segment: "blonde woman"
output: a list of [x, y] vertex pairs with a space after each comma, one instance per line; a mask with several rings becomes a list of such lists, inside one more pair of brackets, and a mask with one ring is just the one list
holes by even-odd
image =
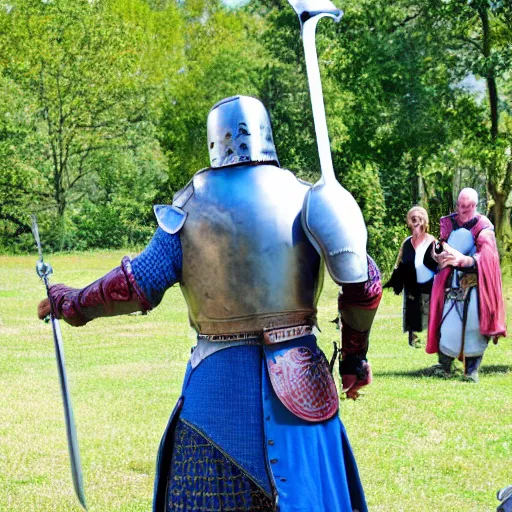
[[408, 339], [410, 347], [419, 348], [420, 344], [417, 334], [427, 328], [431, 290], [434, 276], [434, 271], [423, 264], [426, 251], [432, 246], [435, 238], [428, 233], [429, 225], [429, 220], [427, 212], [423, 207], [415, 206], [408, 211], [406, 219], [411, 235], [405, 239], [401, 246], [393, 274], [390, 280], [384, 287], [392, 287], [397, 295], [403, 290], [403, 330], [408, 333]]

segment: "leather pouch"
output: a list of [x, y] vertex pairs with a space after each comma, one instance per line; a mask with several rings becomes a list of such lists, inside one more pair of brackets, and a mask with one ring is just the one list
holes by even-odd
[[335, 382], [329, 370], [329, 366], [326, 358], [322, 351], [317, 347], [313, 349], [304, 346], [279, 348], [275, 346], [264, 346], [267, 366], [271, 383], [275, 393], [283, 405], [296, 416], [306, 421], [315, 423], [324, 421], [333, 417], [338, 412], [339, 400]]

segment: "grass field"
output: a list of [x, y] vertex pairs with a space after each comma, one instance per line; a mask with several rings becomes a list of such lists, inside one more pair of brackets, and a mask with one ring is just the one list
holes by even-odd
[[[486, 351], [479, 384], [421, 376], [421, 370], [437, 361], [422, 350], [409, 348], [401, 327], [401, 299], [386, 291], [372, 332], [369, 356], [374, 370], [374, 381], [360, 401], [341, 403], [341, 413], [356, 455], [371, 512], [485, 512], [497, 509], [496, 490], [512, 483], [512, 343], [506, 339]], [[178, 286], [168, 291], [161, 305], [147, 316], [99, 319], [80, 329], [62, 325], [68, 373], [82, 457], [86, 496], [90, 512], [147, 512], [151, 507], [154, 463], [159, 440], [180, 391], [182, 377], [194, 337], [188, 325], [186, 307]], [[80, 510], [72, 490], [64, 423], [50, 326], [36, 319], [37, 303], [45, 292], [34, 271], [35, 257], [1, 257], [0, 265], [0, 512], [71, 512]], [[55, 270], [55, 281], [82, 287], [120, 263], [122, 252], [100, 252], [74, 255], [60, 255], [49, 258]], [[332, 341], [339, 335], [329, 320], [335, 316], [337, 287], [328, 280], [318, 309], [322, 332], [318, 341], [330, 356]], [[511, 279], [506, 279], [505, 294], [509, 305]]]

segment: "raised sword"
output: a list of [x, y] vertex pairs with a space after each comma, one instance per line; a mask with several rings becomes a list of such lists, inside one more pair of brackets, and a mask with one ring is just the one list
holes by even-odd
[[329, 17], [339, 22], [343, 15], [343, 11], [335, 7], [331, 0], [288, 0], [299, 18], [304, 49], [306, 65], [322, 178], [310, 188], [306, 196], [302, 213], [302, 223], [309, 240], [323, 256], [330, 275], [337, 284], [363, 282], [368, 279], [366, 250], [367, 232], [362, 213], [355, 199], [337, 180], [334, 172], [327, 125], [315, 38], [318, 21], [324, 17]]

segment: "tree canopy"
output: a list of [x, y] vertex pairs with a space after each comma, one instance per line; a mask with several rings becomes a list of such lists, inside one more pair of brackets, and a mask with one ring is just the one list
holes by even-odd
[[[154, 231], [151, 204], [172, 201], [172, 197], [197, 170], [208, 165], [205, 120], [213, 103], [232, 94], [259, 96], [270, 112], [280, 163], [313, 183], [319, 176], [319, 165], [298, 19], [286, 0], [253, 0], [243, 7], [231, 9], [220, 1], [190, 0], [13, 0], [0, 8], [0, 251], [24, 251], [31, 247], [28, 213], [38, 212], [44, 244], [56, 250], [143, 245]], [[412, 205], [420, 202], [431, 214], [431, 225], [454, 208], [453, 199], [462, 186], [474, 186], [481, 195], [480, 210], [492, 217], [504, 252], [511, 245], [509, 197], [512, 189], [511, 120], [512, 4], [501, 0], [345, 0], [340, 24], [325, 19], [319, 23], [317, 41], [334, 166], [339, 180], [359, 201], [369, 228], [369, 250], [387, 270], [405, 233], [405, 214]]]

